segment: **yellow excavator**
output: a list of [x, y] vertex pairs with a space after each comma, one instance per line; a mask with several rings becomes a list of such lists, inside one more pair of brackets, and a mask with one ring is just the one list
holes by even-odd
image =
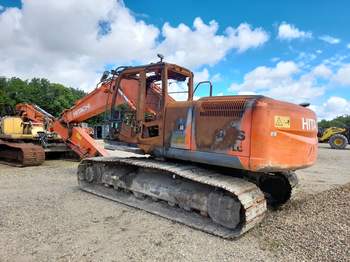
[[329, 128], [323, 129], [324, 128], [319, 128], [318, 135], [319, 142], [323, 143], [327, 143], [328, 142], [333, 149], [345, 149], [348, 144], [349, 144], [350, 136], [350, 128], [330, 127]]
[[45, 159], [45, 155], [57, 153], [62, 154], [69, 152], [69, 150], [60, 137], [49, 129], [54, 117], [44, 110], [33, 104], [21, 103], [16, 105], [16, 111], [15, 115], [0, 117], [0, 163], [23, 167], [28, 166], [34, 166], [41, 165]]

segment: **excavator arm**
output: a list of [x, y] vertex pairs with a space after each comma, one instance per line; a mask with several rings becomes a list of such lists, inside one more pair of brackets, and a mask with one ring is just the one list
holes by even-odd
[[34, 104], [22, 103], [20, 103], [16, 105], [16, 110], [17, 114], [25, 120], [30, 120], [30, 121], [42, 123], [46, 120], [53, 120], [55, 116], [53, 116], [41, 108]]
[[[55, 119], [52, 124], [52, 130], [61, 136], [65, 143], [82, 158], [98, 156], [107, 156], [108, 152], [102, 147], [87, 133], [85, 129], [79, 126], [80, 123], [95, 116], [119, 106], [120, 105], [127, 105], [132, 111], [136, 111], [137, 106], [137, 102], [139, 98], [139, 83], [138, 79], [126, 79], [128, 78], [119, 79], [113, 77], [102, 82], [99, 86], [86, 96], [76, 102], [74, 106], [64, 111], [61, 115], [59, 119]], [[156, 85], [153, 84], [149, 86], [148, 93], [148, 99], [146, 99], [145, 108], [145, 113], [154, 114], [156, 110], [156, 104], [154, 101], [162, 96], [161, 89]], [[121, 130], [121, 135], [129, 132]]]
[[[114, 89], [114, 80], [110, 80], [103, 83], [86, 96], [76, 102], [74, 106], [64, 111], [59, 118], [54, 120], [52, 126], [52, 130], [61, 136], [65, 143], [82, 158], [98, 156], [107, 156], [108, 154], [106, 150], [100, 145], [87, 133], [85, 129], [79, 126], [79, 123], [102, 113], [108, 110], [112, 103], [112, 96]], [[133, 107], [134, 107], [131, 101], [125, 99], [121, 96], [117, 96], [119, 97], [118, 103], [126, 103]]]
[[[58, 134], [67, 145], [82, 158], [98, 156], [107, 156], [108, 152], [88, 134], [86, 128], [81, 127], [80, 123], [100, 114], [110, 110], [121, 105], [126, 105], [131, 110], [135, 112], [138, 98], [139, 82], [137, 79], [129, 79], [125, 78], [118, 81], [118, 77], [113, 77], [106, 79], [99, 84], [97, 88], [76, 102], [74, 106], [63, 111], [58, 119], [34, 104], [22, 103], [16, 105], [17, 114], [27, 121], [31, 121], [37, 123], [47, 123], [47, 129]], [[161, 91], [157, 85], [150, 85], [148, 92], [150, 99], [146, 100], [145, 112], [152, 114], [156, 111], [154, 101], [156, 97], [161, 97]], [[125, 138], [128, 132], [122, 129], [121, 134]]]

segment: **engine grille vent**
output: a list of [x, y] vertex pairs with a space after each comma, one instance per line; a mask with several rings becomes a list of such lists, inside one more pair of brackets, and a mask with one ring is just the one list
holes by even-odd
[[226, 117], [241, 118], [243, 115], [245, 108], [245, 104], [247, 100], [239, 100], [235, 101], [231, 101], [209, 102], [203, 102], [201, 108], [202, 106], [202, 109], [200, 113], [200, 116], [218, 117]]

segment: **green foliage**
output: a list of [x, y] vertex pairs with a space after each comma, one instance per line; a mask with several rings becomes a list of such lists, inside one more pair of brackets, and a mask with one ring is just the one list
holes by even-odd
[[350, 115], [346, 115], [342, 116], [339, 116], [332, 120], [321, 120], [318, 124], [318, 126], [322, 128], [335, 127], [350, 127]]
[[95, 116], [85, 121], [85, 122], [89, 124], [89, 126], [91, 126], [100, 125], [104, 123], [105, 121], [106, 116], [104, 115], [107, 113], [102, 113], [102, 114]]
[[65, 86], [55, 83], [51, 83], [45, 79], [34, 78], [31, 80], [24, 81], [16, 77], [8, 79], [3, 77], [0, 80], [0, 114], [4, 115], [14, 109], [16, 104], [25, 102], [28, 103], [32, 103], [37, 105], [53, 115], [57, 117], [63, 110], [72, 107], [75, 101], [86, 95], [84, 91]]

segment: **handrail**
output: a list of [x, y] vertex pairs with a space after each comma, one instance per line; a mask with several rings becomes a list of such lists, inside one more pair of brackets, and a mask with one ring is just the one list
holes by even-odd
[[212, 85], [211, 81], [207, 81], [209, 80], [206, 81], [202, 81], [197, 84], [194, 90], [193, 95], [194, 95], [196, 91], [199, 86], [199, 85], [207, 83], [210, 85], [210, 90], [209, 94], [211, 98], [212, 94], [212, 89], [213, 85]]

